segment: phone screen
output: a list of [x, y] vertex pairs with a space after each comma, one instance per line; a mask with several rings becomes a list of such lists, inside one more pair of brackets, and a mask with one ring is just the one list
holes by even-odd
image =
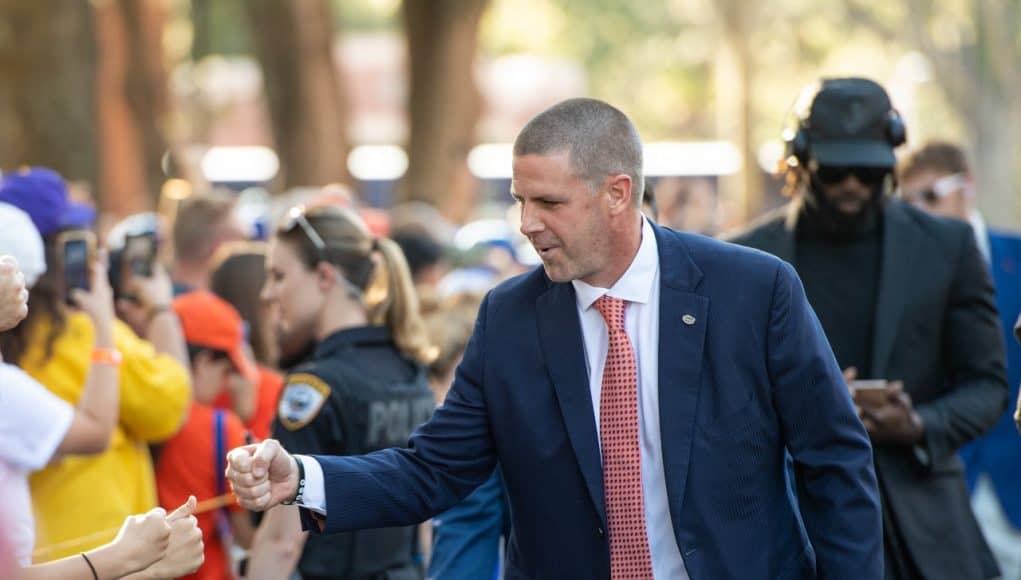
[[71, 291], [76, 288], [85, 290], [89, 290], [89, 275], [90, 249], [88, 241], [84, 239], [71, 239], [64, 242], [63, 255], [63, 262], [65, 286], [65, 299], [71, 303]]
[[123, 256], [127, 267], [133, 276], [152, 277], [156, 251], [156, 240], [152, 233], [126, 236]]

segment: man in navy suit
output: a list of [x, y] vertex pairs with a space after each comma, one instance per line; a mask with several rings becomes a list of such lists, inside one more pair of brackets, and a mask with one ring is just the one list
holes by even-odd
[[[995, 287], [995, 296], [1006, 352], [1008, 386], [1010, 390], [1010, 401], [1016, 400], [1021, 379], [1021, 346], [1014, 340], [1013, 331], [1016, 319], [1021, 309], [1021, 237], [1005, 232], [988, 229], [982, 216], [974, 206], [976, 195], [974, 182], [964, 151], [952, 143], [931, 141], [915, 151], [900, 164], [900, 178], [904, 198], [924, 211], [970, 223], [974, 232], [977, 245], [990, 270]], [[1017, 487], [1021, 478], [1021, 442], [1012, 417], [1013, 409], [1007, 409], [988, 433], [962, 448], [961, 456], [965, 463], [967, 480], [972, 493], [972, 506], [983, 533], [998, 562], [1004, 580], [1021, 580], [1021, 490]]]
[[[521, 210], [521, 228], [540, 256], [544, 267], [503, 283], [487, 295], [450, 393], [433, 418], [413, 435], [408, 447], [354, 457], [291, 456], [273, 440], [232, 450], [227, 474], [243, 506], [260, 511], [281, 503], [298, 503], [306, 528], [322, 533], [420, 522], [450, 507], [487, 479], [499, 461], [509, 497], [512, 527], [504, 576], [509, 579], [544, 578], [770, 579], [880, 578], [883, 570], [881, 514], [870, 445], [828, 343], [791, 266], [764, 253], [654, 226], [639, 213], [643, 187], [641, 141], [625, 114], [596, 99], [571, 99], [549, 108], [528, 123], [514, 144], [512, 192]], [[793, 502], [784, 470], [787, 453], [792, 457], [797, 506]]]

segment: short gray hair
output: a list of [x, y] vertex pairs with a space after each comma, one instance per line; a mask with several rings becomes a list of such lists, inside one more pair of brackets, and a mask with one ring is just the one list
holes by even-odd
[[576, 176], [586, 182], [594, 193], [608, 175], [628, 174], [632, 181], [632, 193], [636, 206], [640, 206], [644, 189], [642, 144], [636, 129], [624, 113], [603, 101], [587, 98], [575, 98], [563, 101], [547, 109], [528, 122], [515, 140], [513, 152], [515, 157], [527, 155], [547, 155], [564, 151], [569, 151], [570, 165]]

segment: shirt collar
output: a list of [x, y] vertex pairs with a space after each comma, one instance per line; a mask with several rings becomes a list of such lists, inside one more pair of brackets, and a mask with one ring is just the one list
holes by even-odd
[[572, 281], [575, 290], [577, 302], [583, 311], [591, 307], [596, 300], [606, 294], [623, 300], [645, 304], [649, 302], [659, 266], [658, 248], [653, 229], [649, 221], [643, 215], [640, 246], [633, 261], [621, 278], [609, 289], [593, 286], [579, 280]]
[[980, 251], [987, 263], [991, 262], [991, 254], [987, 227], [983, 217], [977, 210], [972, 210], [969, 214], [969, 222], [973, 229], [976, 238], [976, 242]]
[[358, 326], [339, 330], [326, 337], [315, 347], [315, 358], [322, 358], [341, 349], [351, 346], [366, 346], [376, 344], [386, 344], [392, 341], [390, 331], [384, 326]]

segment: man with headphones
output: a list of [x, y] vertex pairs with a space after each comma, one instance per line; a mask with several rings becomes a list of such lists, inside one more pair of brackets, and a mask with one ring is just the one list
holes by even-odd
[[894, 149], [905, 142], [906, 130], [884, 89], [875, 82], [860, 78], [827, 79], [806, 94], [796, 128], [785, 135], [787, 144], [786, 176], [791, 203], [764, 217], [731, 241], [770, 252], [794, 265], [848, 383], [860, 417], [871, 437], [883, 508], [885, 571], [886, 579], [982, 579], [998, 576], [997, 567], [972, 514], [958, 449], [996, 424], [1007, 403], [1004, 348], [990, 274], [967, 224], [930, 216], [890, 196], [896, 187]]

